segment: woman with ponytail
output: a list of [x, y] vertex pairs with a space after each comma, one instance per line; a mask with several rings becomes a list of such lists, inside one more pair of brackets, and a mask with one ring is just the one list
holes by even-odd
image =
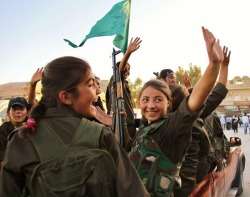
[[[116, 169], [112, 172], [107, 169], [102, 169], [103, 173], [109, 174], [115, 174], [107, 191], [112, 196], [149, 196], [124, 151], [117, 142], [110, 128], [95, 122], [88, 121], [95, 117], [95, 109], [92, 104], [96, 100], [97, 94], [97, 86], [95, 82], [95, 77], [88, 63], [81, 59], [69, 56], [56, 59], [47, 64], [43, 71], [41, 83], [42, 83], [42, 97], [38, 104], [33, 110], [25, 126], [16, 130], [10, 138], [9, 143], [3, 163], [0, 181], [0, 193], [2, 197], [7, 196], [107, 196], [102, 194], [103, 190], [109, 183], [97, 181], [92, 175], [94, 174], [94, 166], [90, 174], [86, 179], [83, 187], [75, 187], [71, 188], [65, 180], [73, 174], [77, 175], [87, 173], [83, 171], [84, 162], [81, 169], [72, 168], [70, 173], [61, 180], [53, 176], [53, 180], [51, 184], [63, 183], [68, 190], [70, 188], [71, 195], [67, 195], [62, 191], [57, 191], [53, 195], [46, 190], [38, 194], [36, 193], [38, 188], [33, 180], [36, 170], [42, 167], [43, 156], [52, 160], [67, 154], [69, 149], [77, 150], [86, 149], [90, 149], [94, 147], [94, 142], [96, 142], [96, 149], [102, 149], [110, 154], [114, 163]], [[57, 156], [54, 149], [58, 149], [57, 142], [66, 146]], [[57, 141], [54, 142], [50, 139], [56, 136]], [[71, 157], [73, 163], [77, 158], [77, 152], [75, 158]], [[100, 133], [98, 138], [93, 138], [98, 132]], [[74, 141], [81, 142], [75, 146]], [[48, 181], [45, 181], [46, 185], [49, 185]], [[94, 178], [89, 180], [90, 177]]]

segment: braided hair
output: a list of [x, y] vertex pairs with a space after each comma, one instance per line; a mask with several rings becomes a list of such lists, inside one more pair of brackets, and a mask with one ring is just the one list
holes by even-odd
[[23, 130], [35, 130], [35, 126], [44, 115], [47, 108], [54, 107], [62, 104], [59, 99], [59, 93], [63, 90], [72, 93], [73, 96], [76, 97], [78, 96], [77, 85], [81, 83], [89, 70], [92, 70], [88, 63], [84, 60], [74, 57], [70, 56], [66, 56], [55, 59], [46, 65], [42, 74], [42, 81], [41, 79], [42, 87], [42, 97], [38, 104], [32, 111], [29, 119], [33, 122], [31, 126], [27, 124]]

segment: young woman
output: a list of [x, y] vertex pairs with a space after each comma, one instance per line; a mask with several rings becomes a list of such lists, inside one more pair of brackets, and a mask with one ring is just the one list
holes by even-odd
[[16, 128], [20, 126], [26, 121], [30, 107], [30, 106], [24, 97], [15, 97], [10, 99], [7, 110], [7, 114], [10, 120], [11, 121], [6, 122], [0, 126], [0, 166], [1, 168], [1, 164], [4, 158], [5, 151], [7, 146], [8, 138], [9, 134]]
[[211, 32], [202, 27], [203, 34], [209, 58], [209, 64], [204, 74], [194, 87], [192, 93], [189, 97], [185, 98], [177, 110], [173, 113], [169, 114], [171, 107], [171, 96], [168, 87], [164, 82], [157, 80], [149, 80], [143, 87], [140, 94], [140, 100], [141, 114], [145, 117], [146, 121], [137, 134], [132, 144], [132, 149], [130, 153], [130, 158], [147, 189], [152, 196], [169, 196], [173, 195], [173, 186], [177, 183], [181, 184], [178, 174], [186, 152], [191, 142], [191, 133], [192, 125], [201, 113], [206, 99], [213, 87], [217, 78], [220, 66], [223, 60], [223, 53], [220, 45]]
[[[1, 196], [22, 196], [23, 190], [27, 196], [135, 196], [149, 196], [134, 168], [131, 164], [126, 154], [116, 141], [114, 136], [110, 128], [88, 120], [86, 119], [95, 117], [95, 109], [92, 104], [96, 98], [97, 94], [97, 86], [95, 82], [95, 78], [88, 63], [81, 59], [73, 57], [61, 57], [50, 62], [44, 69], [42, 76], [42, 98], [32, 112], [25, 129], [17, 131], [10, 139], [9, 144], [3, 164], [0, 182], [0, 190]], [[84, 163], [84, 159], [77, 160], [78, 157], [81, 149], [92, 149], [94, 148], [110, 154], [114, 165], [108, 168], [102, 168], [96, 177], [95, 169], [102, 164], [99, 160], [93, 159], [94, 163]], [[76, 159], [79, 169], [75, 167], [69, 169], [64, 165], [59, 165], [56, 174], [44, 172], [46, 178], [50, 178], [50, 182], [45, 179], [42, 173], [38, 179], [34, 179], [38, 170], [43, 168], [42, 164], [46, 163], [46, 157], [53, 161], [66, 156], [69, 149], [72, 150], [79, 150], [75, 154], [70, 156], [70, 164], [75, 164]], [[64, 167], [71, 171], [62, 178], [58, 178], [58, 174], [62, 173], [59, 169]], [[80, 185], [77, 188], [74, 182], [77, 177], [87, 173], [87, 176], [78, 181]], [[45, 181], [37, 188], [36, 180]], [[46, 190], [37, 194], [40, 187], [45, 187]], [[50, 189], [55, 189], [53, 195], [47, 191]], [[84, 171], [86, 165], [89, 165], [89, 171]], [[104, 177], [108, 179], [105, 181], [98, 181]], [[109, 180], [109, 174], [114, 176]], [[63, 184], [65, 191], [61, 189]], [[60, 149], [59, 145], [65, 147]], [[75, 145], [75, 140], [79, 143]], [[64, 193], [69, 190], [70, 193]], [[82, 167], [79, 166], [82, 162]], [[58, 140], [51, 140], [55, 138]]]

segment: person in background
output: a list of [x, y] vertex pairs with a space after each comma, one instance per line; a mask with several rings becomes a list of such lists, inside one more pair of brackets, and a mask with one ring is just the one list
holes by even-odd
[[242, 122], [242, 115], [240, 114], [239, 113], [238, 118], [239, 125], [241, 128]]
[[160, 73], [158, 77], [158, 79], [164, 82], [168, 85], [172, 85], [176, 84], [176, 76], [174, 72], [170, 69], [163, 69]]
[[249, 119], [246, 113], [246, 111], [242, 117], [242, 121], [244, 130], [244, 134], [247, 134], [247, 129], [249, 125]]
[[232, 117], [228, 116], [226, 118], [226, 126], [227, 130], [230, 130], [232, 126]]
[[9, 117], [10, 121], [6, 122], [0, 126], [0, 167], [4, 157], [8, 141], [8, 137], [13, 130], [18, 127], [22, 125], [26, 120], [29, 114], [30, 106], [24, 97], [15, 97], [10, 99], [7, 110], [7, 116]]
[[226, 128], [226, 121], [224, 116], [221, 116], [220, 120], [223, 130], [227, 129]]
[[100, 93], [101, 95], [100, 79], [99, 77], [95, 76], [95, 81], [97, 85], [97, 98], [93, 103], [93, 104], [96, 108], [98, 106], [104, 113], [105, 111], [100, 95], [99, 97]]
[[[116, 66], [118, 66], [121, 74], [122, 86], [124, 105], [125, 111], [127, 115], [127, 119], [126, 122], [128, 129], [129, 134], [132, 139], [135, 135], [136, 131], [135, 119], [134, 115], [132, 98], [130, 89], [127, 80], [130, 74], [130, 64], [128, 64], [128, 60], [131, 54], [136, 51], [140, 48], [141, 40], [139, 37], [134, 38], [136, 39], [131, 39], [127, 49], [121, 61], [122, 62], [117, 62]], [[111, 77], [106, 91], [106, 95], [107, 113], [110, 114], [111, 112], [112, 102], [111, 104], [112, 93], [113, 77]]]
[[43, 67], [39, 68], [38, 68], [34, 74], [33, 74], [29, 84], [28, 97], [28, 101], [31, 106], [31, 110], [36, 106], [38, 102], [36, 98], [36, 87], [37, 83], [41, 80], [42, 77]]
[[233, 115], [232, 122], [232, 128], [234, 132], [235, 133], [233, 134], [238, 133], [238, 118], [234, 116]]

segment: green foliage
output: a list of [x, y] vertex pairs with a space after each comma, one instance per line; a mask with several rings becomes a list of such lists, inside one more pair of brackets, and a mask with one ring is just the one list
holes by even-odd
[[143, 83], [142, 78], [141, 80], [138, 76], [134, 83], [130, 81], [129, 82], [129, 86], [131, 93], [131, 94], [133, 105], [135, 108], [139, 108], [139, 99], [138, 99], [140, 91], [143, 85]]
[[182, 67], [178, 66], [178, 69], [176, 73], [176, 83], [179, 84], [179, 83], [184, 85], [182, 78], [182, 76], [186, 73], [188, 75], [192, 85], [193, 87], [201, 77], [202, 76], [201, 72], [201, 68], [200, 66], [192, 65], [190, 62], [189, 66], [189, 70], [184, 70]]

